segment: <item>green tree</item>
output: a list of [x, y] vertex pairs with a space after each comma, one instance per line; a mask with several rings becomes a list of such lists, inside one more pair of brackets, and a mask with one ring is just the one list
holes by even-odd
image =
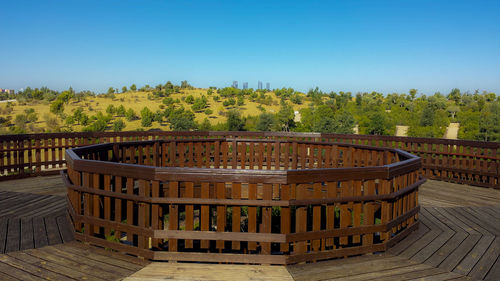
[[50, 112], [54, 113], [55, 114], [60, 114], [64, 112], [64, 101], [60, 99], [56, 99], [55, 102], [54, 100], [50, 106]]
[[500, 141], [500, 102], [494, 102], [489, 105], [486, 111], [481, 112], [481, 117], [479, 121], [479, 134], [478, 139], [486, 141]]
[[194, 102], [194, 97], [192, 95], [188, 95], [185, 99], [185, 102], [189, 104], [193, 104]]
[[114, 94], [115, 93], [115, 89], [113, 87], [109, 87], [107, 93], [108, 94]]
[[295, 117], [294, 111], [292, 106], [289, 105], [286, 101], [282, 101], [280, 107], [280, 109], [277, 114], [277, 126], [279, 126], [279, 130], [284, 131], [290, 131], [290, 129], [295, 127], [294, 117]]
[[245, 122], [242, 118], [238, 110], [231, 110], [229, 112], [228, 110], [227, 121], [228, 131], [243, 131], [244, 129]]
[[273, 114], [269, 113], [263, 113], [259, 115], [258, 118], [256, 126], [256, 130], [261, 131], [271, 131], [272, 129], [275, 125], [275, 117]]
[[203, 96], [199, 98], [196, 98], [192, 106], [192, 110], [196, 112], [199, 112], [205, 109], [208, 105], [208, 101], [206, 97], [204, 96]]
[[129, 122], [137, 119], [138, 118], [136, 113], [135, 112], [132, 108], [129, 108], [127, 111], [125, 116], [127, 121], [129, 121]]
[[128, 87], [124, 86], [122, 88], [122, 93], [123, 93], [127, 92], [127, 88]]
[[430, 106], [426, 106], [423, 111], [420, 120], [420, 126], [433, 126], [434, 123], [435, 113], [434, 109]]
[[141, 110], [140, 115], [141, 113], [141, 125], [144, 127], [148, 127], [152, 126], [153, 118], [154, 120], [154, 115], [152, 111], [147, 107], [145, 107]]
[[202, 131], [210, 131], [212, 127], [208, 119], [209, 118], [205, 118], [200, 125], [199, 129]]
[[243, 106], [245, 104], [245, 100], [244, 96], [238, 96], [237, 99], [237, 105], [239, 106]]
[[449, 101], [450, 100], [455, 101], [456, 104], [459, 104], [461, 100], [462, 95], [459, 89], [458, 88], [454, 88], [448, 95], [447, 97]]
[[368, 134], [375, 135], [387, 135], [388, 133], [388, 128], [389, 124], [388, 120], [383, 112], [375, 112], [375, 113], [371, 115], [369, 124], [367, 130]]
[[356, 97], [355, 101], [357, 106], [361, 106], [362, 104], [362, 97], [361, 93], [357, 93], [356, 96]]
[[175, 131], [186, 131], [193, 130], [197, 128], [197, 124], [194, 120], [195, 117], [193, 112], [189, 110], [185, 110], [182, 106], [181, 108], [171, 110], [168, 117], [168, 120], [171, 124], [172, 129]]
[[74, 124], [76, 120], [75, 121], [74, 115], [70, 115], [66, 117], [65, 122], [66, 124], [70, 126]]
[[133, 83], [130, 87], [130, 90], [135, 92], [136, 90], [137, 92], [137, 86], [134, 84]]
[[28, 120], [25, 114], [19, 114], [17, 115], [16, 115], [14, 123], [15, 127], [13, 128], [13, 132], [17, 134], [24, 133], [28, 132], [27, 131], [27, 127], [26, 125], [28, 122]]
[[113, 130], [114, 132], [118, 132], [122, 131], [125, 127], [126, 126], [124, 121], [121, 119], [120, 118], [116, 119], [113, 123]]
[[80, 118], [79, 121], [82, 126], [87, 126], [89, 122], [89, 118], [88, 115], [87, 115], [83, 113]]
[[38, 114], [36, 113], [34, 108], [27, 108], [29, 109], [25, 109], [24, 111], [26, 115], [27, 120], [29, 123], [33, 123], [37, 121], [38, 119]]
[[106, 113], [113, 115], [115, 112], [116, 111], [114, 106], [111, 104], [106, 108]]
[[414, 89], [410, 89], [409, 92], [410, 96], [410, 100], [412, 101], [415, 100], [417, 93], [418, 90]]
[[447, 107], [447, 110], [451, 116], [452, 119], [455, 119], [456, 114], [459, 110], [460, 112], [460, 107], [456, 105], [452, 105]]
[[116, 115], [119, 116], [125, 116], [126, 112], [126, 110], [124, 106], [122, 105], [121, 105], [117, 107], [115, 111]]

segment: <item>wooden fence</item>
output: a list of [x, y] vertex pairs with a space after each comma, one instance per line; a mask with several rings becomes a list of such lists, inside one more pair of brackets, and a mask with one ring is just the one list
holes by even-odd
[[49, 134], [13, 135], [0, 136], [0, 180], [39, 175], [54, 174], [66, 166], [64, 155], [65, 149], [99, 143], [143, 140], [170, 139], [175, 137], [194, 138], [225, 138], [223, 137], [262, 139], [269, 138], [287, 140], [319, 140], [369, 145], [392, 148], [398, 148], [412, 153], [422, 158], [422, 168], [421, 173], [428, 178], [467, 184], [487, 187], [500, 188], [500, 143], [426, 138], [418, 138], [383, 136], [306, 133], [250, 132], [171, 132], [156, 131], [152, 132], [61, 133]]
[[154, 260], [167, 260], [269, 264], [290, 264], [383, 251], [407, 235], [418, 227], [418, 187], [425, 180], [418, 176], [422, 159], [401, 150], [331, 142], [303, 140], [308, 138], [317, 139], [315, 135], [281, 135], [277, 137], [255, 138], [231, 138], [215, 137], [106, 143], [66, 150], [67, 173], [62, 172], [68, 191], [68, 205], [75, 228], [77, 239]]

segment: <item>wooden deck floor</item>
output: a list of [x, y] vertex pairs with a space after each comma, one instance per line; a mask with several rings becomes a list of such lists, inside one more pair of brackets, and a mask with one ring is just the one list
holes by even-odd
[[[420, 188], [419, 197], [422, 207], [420, 218], [420, 228], [384, 254], [369, 255], [346, 259], [340, 259], [308, 264], [302, 264], [286, 267], [276, 267], [248, 265], [215, 265], [184, 263], [155, 262], [151, 264], [147, 261], [75, 242], [49, 246], [38, 249], [33, 249], [0, 254], [0, 279], [38, 280], [43, 279], [70, 280], [74, 279], [107, 280], [127, 278], [127, 280], [333, 280], [500, 280], [500, 190], [496, 190], [434, 181], [429, 181]], [[37, 194], [65, 194], [59, 176], [49, 177], [0, 182], [0, 197], [3, 191], [19, 191]]]
[[53, 245], [74, 240], [74, 232], [67, 216], [65, 198], [61, 196], [44, 195], [15, 192], [0, 191], [0, 253], [10, 252], [43, 247], [49, 245]]
[[77, 242], [71, 242], [62, 244], [35, 249], [7, 253], [0, 256], [0, 280], [107, 280], [119, 280], [124, 278], [143, 268], [150, 262], [133, 257], [90, 246]]

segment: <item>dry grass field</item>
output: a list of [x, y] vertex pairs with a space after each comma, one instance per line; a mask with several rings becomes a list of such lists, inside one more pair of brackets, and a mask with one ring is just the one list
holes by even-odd
[[[148, 107], [152, 111], [163, 110], [167, 107], [162, 103], [163, 98], [154, 98], [151, 92], [130, 92], [115, 94], [115, 98], [110, 98], [103, 95], [98, 95], [94, 97], [88, 97], [84, 100], [78, 101], [74, 99], [70, 100], [64, 107], [64, 113], [66, 116], [71, 115], [78, 108], [82, 108], [84, 113], [90, 117], [95, 115], [99, 112], [106, 113], [106, 108], [110, 105], [116, 107], [123, 105], [127, 111], [131, 107], [139, 117], [140, 112], [144, 107]], [[212, 125], [226, 121], [225, 113], [231, 109], [236, 109], [244, 116], [254, 116], [259, 115], [262, 111], [257, 107], [260, 105], [264, 108], [266, 112], [276, 113], [279, 109], [279, 98], [272, 92], [265, 94], [272, 97], [273, 101], [271, 105], [260, 104], [256, 102], [251, 102], [247, 95], [245, 100], [245, 104], [241, 106], [223, 106], [224, 98], [221, 97], [219, 101], [214, 101], [213, 96], [217, 94], [207, 95], [207, 89], [182, 89], [180, 93], [170, 95], [174, 100], [179, 99], [180, 103], [175, 104], [176, 107], [182, 106], [187, 109], [191, 109], [192, 105], [185, 102], [183, 99], [191, 94], [195, 99], [203, 95], [208, 98], [208, 107], [214, 112], [208, 116], [205, 112], [195, 112], [195, 120], [200, 123], [207, 117]], [[34, 102], [20, 103], [14, 102], [12, 112], [2, 115], [0, 110], [0, 116], [6, 118], [11, 117], [12, 123], [14, 122], [16, 115], [24, 113], [26, 109], [33, 108], [38, 115], [38, 121], [34, 124], [37, 129], [46, 130], [46, 117], [50, 116], [54, 117], [57, 116], [50, 112], [50, 103], [46, 101], [32, 101]], [[113, 116], [113, 119], [121, 118], [126, 124], [124, 131], [133, 131], [142, 128], [140, 120], [128, 121], [123, 117]], [[154, 121], [151, 127], [143, 128], [145, 130], [155, 129], [170, 130], [169, 124], [166, 122], [159, 123]], [[65, 124], [64, 120], [59, 120], [59, 124], [63, 129], [75, 131], [82, 131], [83, 126], [76, 124], [69, 126]], [[301, 105], [293, 104], [294, 110], [299, 110], [307, 106], [308, 102], [306, 97]], [[6, 103], [0, 105], [0, 109], [5, 108]]]

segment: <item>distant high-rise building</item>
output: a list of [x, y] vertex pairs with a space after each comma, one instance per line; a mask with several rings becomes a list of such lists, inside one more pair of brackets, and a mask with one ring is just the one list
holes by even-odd
[[268, 81], [266, 84], [266, 88], [269, 92], [270, 88], [270, 84]]
[[263, 89], [263, 85], [261, 81], [258, 81], [258, 88], [259, 90]]
[[0, 88], [0, 93], [14, 94], [15, 92], [15, 90], [11, 89], [4, 89]]
[[243, 89], [248, 89], [248, 82], [243, 82]]
[[238, 88], [238, 81], [233, 81], [232, 87], [234, 88]]

